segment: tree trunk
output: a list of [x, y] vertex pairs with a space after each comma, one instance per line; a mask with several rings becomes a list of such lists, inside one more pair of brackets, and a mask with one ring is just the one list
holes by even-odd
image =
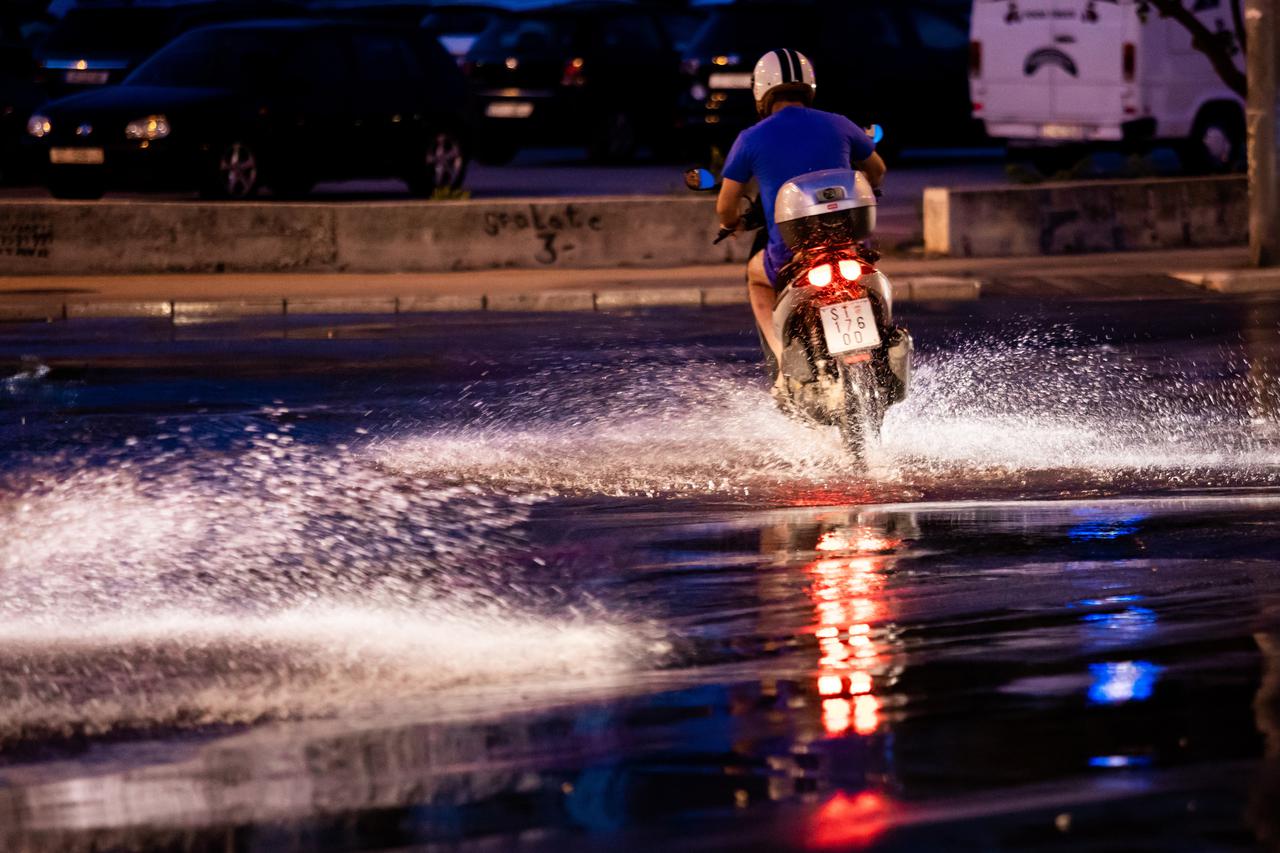
[[1253, 266], [1268, 267], [1280, 264], [1280, 219], [1277, 215], [1277, 103], [1277, 48], [1280, 44], [1277, 34], [1279, 0], [1246, 0], [1245, 18], [1250, 49], [1247, 57], [1248, 75], [1247, 117], [1250, 209], [1250, 253]]

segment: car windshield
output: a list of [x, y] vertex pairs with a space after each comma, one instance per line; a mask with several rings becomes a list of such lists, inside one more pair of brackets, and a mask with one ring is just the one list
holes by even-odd
[[476, 43], [473, 53], [481, 55], [495, 55], [514, 54], [523, 55], [562, 52], [572, 47], [572, 22], [566, 18], [550, 16], [544, 17], [532, 17], [522, 16], [499, 21], [483, 33]]
[[52, 30], [44, 46], [45, 53], [68, 53], [82, 55], [114, 53], [125, 54], [149, 52], [165, 42], [171, 35], [174, 20], [173, 11], [162, 8], [72, 8]]
[[743, 61], [754, 61], [760, 54], [780, 46], [788, 46], [803, 50], [823, 32], [821, 16], [815, 8], [804, 6], [769, 6], [735, 7], [714, 12], [693, 39], [687, 50], [689, 55], [701, 57], [725, 55], [740, 55]]
[[238, 28], [215, 28], [188, 33], [169, 44], [135, 70], [125, 81], [125, 85], [145, 85], [202, 88], [240, 89], [259, 83], [274, 72], [282, 48], [280, 33]]

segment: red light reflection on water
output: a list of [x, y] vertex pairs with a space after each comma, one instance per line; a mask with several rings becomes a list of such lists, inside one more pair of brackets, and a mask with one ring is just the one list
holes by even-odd
[[884, 833], [889, 824], [888, 819], [893, 809], [893, 802], [884, 795], [870, 791], [863, 791], [853, 796], [839, 792], [810, 816], [807, 837], [808, 847], [824, 849], [858, 847], [870, 845]]
[[845, 552], [845, 556], [827, 556], [808, 565], [817, 625], [814, 632], [820, 653], [817, 692], [821, 698], [823, 730], [832, 737], [852, 731], [864, 736], [875, 733], [880, 725], [880, 701], [874, 694], [875, 680], [873, 671], [883, 654], [873, 626], [885, 616], [878, 597], [883, 584], [882, 570], [885, 558], [877, 556], [902, 544], [897, 540], [887, 539], [859, 529], [830, 530], [820, 538], [815, 549], [830, 554]]

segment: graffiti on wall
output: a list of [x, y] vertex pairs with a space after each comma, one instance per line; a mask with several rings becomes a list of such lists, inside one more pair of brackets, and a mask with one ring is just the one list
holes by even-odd
[[529, 233], [537, 237], [538, 247], [533, 259], [541, 264], [552, 265], [558, 262], [563, 255], [576, 249], [575, 234], [603, 231], [604, 225], [601, 215], [584, 213], [573, 204], [552, 207], [529, 204], [527, 209], [491, 211], [483, 212], [483, 230], [486, 235], [495, 238]]
[[0, 257], [46, 259], [50, 257], [53, 245], [53, 220], [46, 214], [27, 210], [17, 209], [10, 211], [0, 210]]

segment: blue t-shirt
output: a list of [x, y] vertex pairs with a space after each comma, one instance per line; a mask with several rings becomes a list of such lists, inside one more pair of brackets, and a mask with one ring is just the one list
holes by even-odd
[[820, 170], [846, 168], [869, 158], [875, 149], [874, 144], [861, 128], [844, 116], [801, 106], [784, 108], [742, 132], [737, 138], [728, 155], [723, 172], [725, 178], [744, 183], [754, 178], [758, 181], [769, 238], [767, 251], [773, 270], [780, 269], [791, 257], [780, 236], [773, 215], [777, 193], [786, 182], [800, 175]]

